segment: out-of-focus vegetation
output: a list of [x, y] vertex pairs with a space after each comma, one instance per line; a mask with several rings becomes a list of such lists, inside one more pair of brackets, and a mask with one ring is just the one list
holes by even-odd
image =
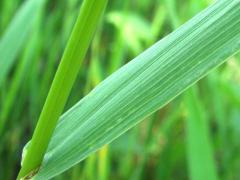
[[[240, 179], [240, 55], [236, 54], [228, 61], [199, 82], [192, 88], [182, 95], [107, 146], [80, 163], [54, 179], [127, 179], [222, 179], [231, 180]], [[27, 1], [19, 0], [1, 0], [0, 5], [0, 155], [0, 179], [15, 179], [20, 168], [20, 164], [22, 149], [31, 137], [64, 49], [79, 11], [82, 0], [55, 1], [41, 0], [26, 6]], [[73, 88], [65, 110], [70, 108], [101, 81], [155, 42], [171, 32], [207, 6], [213, 2], [205, 0], [159, 0], [123, 1], [110, 1], [101, 24], [96, 33], [76, 83]], [[26, 14], [21, 14], [23, 8], [29, 8]], [[13, 52], [8, 56], [3, 56], [7, 51]], [[29, 17], [27, 21], [20, 21], [25, 17]]]

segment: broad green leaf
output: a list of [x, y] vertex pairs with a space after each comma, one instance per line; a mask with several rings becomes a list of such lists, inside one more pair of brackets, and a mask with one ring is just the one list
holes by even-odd
[[18, 54], [21, 50], [27, 41], [28, 34], [30, 33], [32, 27], [38, 13], [44, 2], [44, 0], [29, 0], [25, 1], [16, 14], [13, 19], [3, 36], [0, 40], [0, 71], [1, 69], [0, 78], [0, 88], [2, 84], [15, 61]]
[[185, 95], [185, 102], [187, 110], [186, 130], [187, 132], [187, 147], [188, 153], [187, 158], [188, 156], [189, 175], [190, 179], [195, 180], [200, 180], [205, 179], [214, 180], [218, 179], [217, 176], [216, 168], [214, 160], [212, 147], [210, 141], [208, 118], [204, 112], [203, 106], [199, 97], [196, 86], [187, 91]]
[[39, 172], [34, 179], [49, 179], [62, 172], [84, 159], [91, 153], [96, 151], [104, 145], [111, 142], [139, 122], [145, 117], [162, 107], [209, 72], [209, 71], [223, 63], [230, 56], [240, 49], [240, 0], [223, 0], [216, 2], [193, 18], [188, 22], [141, 54], [101, 83], [78, 103], [74, 106], [61, 117], [56, 128]]

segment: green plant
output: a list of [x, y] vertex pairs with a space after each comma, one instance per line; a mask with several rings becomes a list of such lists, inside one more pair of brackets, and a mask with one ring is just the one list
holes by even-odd
[[[30, 32], [39, 12], [44, 3], [44, 0], [28, 0], [23, 4], [21, 8], [18, 12], [3, 36], [0, 41], [0, 51], [1, 57], [0, 66], [2, 70], [1, 74], [0, 75], [0, 88], [3, 83], [4, 83], [5, 79], [16, 59], [16, 57], [20, 51], [23, 46], [24, 46], [25, 40]], [[28, 17], [32, 17], [29, 21], [25, 21]]]
[[239, 49], [239, 45], [240, 34], [239, 30], [240, 18], [240, 8], [238, 0], [228, 1], [224, 0], [215, 3], [171, 34], [147, 50], [101, 83], [90, 93], [61, 117], [54, 133], [40, 169], [35, 179], [50, 178], [69, 168], [89, 155], [90, 153], [95, 151], [105, 144], [110, 142], [136, 124], [145, 117], [163, 106], [215, 67], [223, 63], [225, 59], [235, 53]]
[[190, 173], [190, 178], [194, 180], [204, 179], [208, 179], [214, 180], [218, 179], [217, 176], [216, 166], [214, 161], [213, 150], [211, 146], [211, 142], [209, 132], [209, 117], [206, 116], [203, 106], [200, 99], [198, 90], [196, 86], [191, 87], [185, 94], [185, 102], [187, 105], [188, 112], [187, 113], [187, 118], [186, 122], [187, 126], [187, 149], [189, 154], [188, 157]]
[[76, 77], [86, 53], [94, 32], [107, 3], [106, 0], [99, 1], [91, 0], [86, 0], [82, 6], [79, 16], [67, 46], [60, 64], [57, 71], [53, 82], [44, 106], [37, 125], [33, 135], [32, 139], [25, 157], [24, 156], [22, 167], [19, 173], [18, 178], [27, 177], [31, 177], [37, 172], [39, 167], [41, 163], [51, 137], [56, 125], [58, 119], [62, 112], [67, 100]]
[[[153, 1], [142, 0], [137, 3], [130, 1], [110, 1], [100, 28], [99, 28], [83, 61], [78, 59], [80, 70], [74, 83], [67, 88], [64, 86], [70, 82], [63, 83], [61, 94], [71, 91], [67, 101], [56, 104], [57, 111], [48, 109], [49, 114], [40, 119], [48, 120], [44, 127], [51, 120], [51, 128], [40, 129], [54, 132], [47, 135], [51, 138], [36, 135], [43, 141], [43, 146], [48, 146], [47, 151], [42, 147], [41, 152], [29, 143], [24, 147], [22, 161], [27, 154], [32, 159], [23, 165], [27, 179], [34, 175], [33, 179], [91, 179], [194, 179], [198, 180], [207, 179], [238, 179], [240, 163], [240, 144], [239, 139], [240, 109], [240, 54], [235, 54], [239, 49], [239, 0], [221, 0], [210, 5], [211, 0], [187, 0], [183, 2], [176, 0]], [[20, 168], [20, 153], [23, 147], [31, 137], [35, 126], [44, 121], [37, 122], [52, 82], [63, 53], [74, 49], [65, 47], [83, 0], [54, 1], [36, 0], [1, 0], [0, 5], [0, 145], [0, 179], [15, 179]], [[37, 159], [39, 168], [27, 171], [27, 167], [32, 166]], [[69, 40], [81, 43], [82, 37], [75, 36]], [[160, 38], [164, 38], [138, 56], [136, 56]], [[209, 71], [224, 62], [226, 62], [201, 80]], [[95, 6], [88, 16], [84, 16], [88, 23], [92, 16], [91, 12], [95, 12]], [[197, 81], [196, 85], [181, 95], [182, 92]], [[56, 97], [57, 93], [50, 93], [48, 98]], [[195, 15], [187, 24], [180, 25]], [[82, 26], [82, 34], [86, 31], [86, 26]], [[119, 70], [115, 72], [122, 64], [127, 64]], [[56, 117], [63, 114], [60, 118]]]

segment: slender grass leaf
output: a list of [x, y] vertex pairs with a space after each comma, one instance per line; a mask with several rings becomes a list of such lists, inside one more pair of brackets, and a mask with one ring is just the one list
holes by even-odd
[[168, 12], [168, 16], [171, 23], [172, 28], [175, 29], [180, 26], [181, 23], [179, 18], [178, 13], [176, 10], [176, 1], [174, 0], [165, 0], [164, 2]]
[[0, 109], [0, 138], [6, 126], [8, 118], [14, 106], [17, 95], [19, 92], [22, 83], [27, 74], [27, 72], [26, 74], [28, 68], [31, 67], [32, 63], [34, 60], [34, 56], [36, 52], [36, 48], [40, 32], [39, 33], [40, 28], [39, 26], [41, 22], [41, 14], [40, 12], [36, 18], [35, 25], [33, 28], [33, 32], [29, 38], [30, 39], [28, 44], [27, 44], [25, 49], [23, 53], [23, 57], [20, 59], [19, 63], [16, 68], [15, 73], [12, 79], [11, 84], [6, 96], [5, 95], [5, 100], [2, 109]]
[[189, 168], [189, 177], [193, 180], [200, 180], [205, 179], [214, 180], [218, 179], [217, 176], [216, 168], [213, 156], [213, 152], [210, 141], [208, 119], [205, 114], [197, 91], [197, 87], [195, 86], [186, 92], [185, 98], [185, 102], [187, 107], [188, 114], [187, 119], [186, 125], [187, 123], [187, 144]]
[[44, 0], [29, 0], [25, 2], [24, 2], [17, 13], [4, 34], [0, 41], [0, 71], [1, 69], [0, 78], [0, 88], [2, 84], [15, 61], [18, 54], [21, 50], [26, 42], [26, 40], [35, 20], [36, 20], [36, 17], [44, 2]]
[[47, 179], [51, 178], [76, 164], [85, 158], [91, 153], [97, 150], [105, 144], [109, 143], [138, 123], [145, 117], [159, 109], [201, 78], [206, 75], [209, 71], [223, 63], [230, 56], [240, 49], [240, 0], [222, 0], [215, 3], [203, 11], [169, 35], [151, 47], [105, 80], [61, 117], [57, 126], [38, 174], [35, 177], [35, 179]]
[[47, 98], [41, 113], [39, 119], [26, 155], [23, 159], [23, 163], [17, 179], [24, 178], [30, 178], [35, 175], [42, 161], [50, 140], [53, 132], [56, 126], [58, 120], [63, 110], [69, 95], [74, 82], [80, 69], [80, 66], [84, 59], [86, 53], [89, 46], [94, 33], [102, 15], [107, 4], [107, 0], [85, 0], [82, 5], [81, 10], [66, 48], [55, 76]]

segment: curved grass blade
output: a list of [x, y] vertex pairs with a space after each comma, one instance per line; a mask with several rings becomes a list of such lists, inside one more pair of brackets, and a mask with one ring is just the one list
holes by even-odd
[[33, 24], [36, 19], [37, 15], [43, 4], [45, 0], [29, 0], [25, 2], [24, 2], [20, 9], [16, 14], [2, 38], [0, 40], [0, 71], [1, 69], [0, 78], [0, 88], [7, 75], [15, 61], [18, 54], [19, 53], [26, 42], [27, 37], [33, 26]]
[[223, 63], [230, 56], [240, 49], [240, 0], [223, 0], [216, 2], [193, 18], [174, 32], [148, 49], [97, 86], [97, 87], [61, 117], [53, 136], [39, 172], [34, 179], [49, 179], [71, 167], [87, 157], [90, 153], [94, 152], [104, 145], [112, 141], [142, 120], [145, 117], [159, 109], [201, 78], [206, 75], [209, 71]]
[[3, 104], [1, 109], [0, 110], [0, 137], [1, 137], [7, 124], [10, 113], [13, 109], [14, 105], [14, 101], [15, 101], [20, 88], [23, 81], [26, 75], [27, 70], [32, 64], [35, 61], [34, 58], [36, 52], [36, 48], [40, 32], [40, 26], [39, 28], [41, 21], [42, 13], [40, 13], [36, 16], [36, 20], [34, 23], [33, 31], [30, 37], [28, 38], [30, 39], [26, 46], [26, 47], [23, 53], [23, 57], [19, 60], [19, 64], [16, 67], [15, 74], [14, 74], [10, 84], [10, 87], [4, 99], [4, 104]]

